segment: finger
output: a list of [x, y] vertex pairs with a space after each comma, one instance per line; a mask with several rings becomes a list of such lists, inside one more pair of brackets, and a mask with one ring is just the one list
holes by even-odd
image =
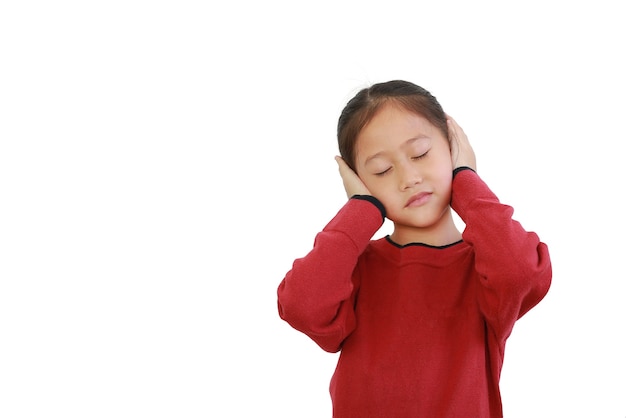
[[458, 155], [458, 137], [455, 128], [453, 119], [447, 114], [447, 120], [448, 130], [449, 142], [453, 163], [455, 163]]
[[341, 157], [337, 156], [336, 155], [335, 159], [338, 163], [340, 175], [343, 181], [344, 187], [349, 198], [350, 197], [356, 194], [361, 195], [368, 195], [371, 193], [369, 191], [362, 181], [358, 176], [348, 165]]
[[454, 167], [467, 166], [476, 171], [476, 159], [475, 154], [471, 145], [469, 139], [463, 130], [454, 119], [446, 115], [448, 118], [448, 124], [452, 159]]
[[449, 132], [451, 132], [452, 136], [458, 138], [459, 134], [459, 132], [461, 129], [455, 119], [448, 115], [446, 115], [447, 117], [447, 121]]
[[448, 120], [448, 127], [459, 140], [468, 140], [466, 135], [463, 129], [456, 121], [456, 120], [451, 117], [447, 115], [448, 117], [447, 122]]
[[345, 177], [343, 176], [353, 170], [348, 166], [348, 165], [343, 158], [339, 156], [335, 156], [335, 159], [338, 165], [339, 170], [342, 177]]
[[348, 173], [349, 167], [348, 167], [346, 162], [339, 156], [335, 156], [335, 161], [337, 162], [339, 174], [343, 182], [344, 188], [346, 192], [348, 198], [350, 198], [351, 197], [349, 188]]

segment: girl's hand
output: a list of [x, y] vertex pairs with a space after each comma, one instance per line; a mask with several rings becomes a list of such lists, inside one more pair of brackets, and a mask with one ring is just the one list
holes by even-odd
[[339, 167], [339, 172], [343, 181], [343, 184], [346, 191], [347, 197], [350, 198], [355, 195], [371, 195], [368, 189], [362, 181], [358, 176], [347, 164], [341, 157], [337, 156], [334, 158], [337, 162]]
[[450, 137], [451, 156], [452, 156], [453, 169], [464, 166], [469, 167], [476, 171], [476, 157], [467, 137], [463, 130], [451, 116], [447, 115], [448, 128]]

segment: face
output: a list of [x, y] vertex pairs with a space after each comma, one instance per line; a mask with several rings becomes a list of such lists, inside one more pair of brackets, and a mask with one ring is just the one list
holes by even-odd
[[396, 229], [401, 228], [423, 229], [434, 228], [443, 223], [449, 223], [452, 174], [453, 169], [450, 151], [449, 142], [440, 131], [425, 118], [393, 104], [386, 104], [362, 130], [357, 138], [356, 157], [356, 171], [371, 193], [382, 202], [386, 209], [388, 218], [394, 222]]

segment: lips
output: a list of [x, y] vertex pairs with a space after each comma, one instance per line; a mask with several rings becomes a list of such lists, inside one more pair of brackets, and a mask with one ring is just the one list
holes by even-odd
[[408, 201], [406, 205], [406, 207], [418, 207], [423, 205], [429, 201], [432, 194], [433, 193], [425, 192], [421, 192], [411, 197]]

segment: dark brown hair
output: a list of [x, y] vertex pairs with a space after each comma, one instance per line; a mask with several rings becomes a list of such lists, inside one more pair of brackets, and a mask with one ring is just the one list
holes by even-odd
[[448, 139], [447, 117], [442, 107], [434, 96], [423, 88], [410, 82], [399, 80], [393, 80], [388, 82], [378, 83], [361, 90], [347, 103], [338, 120], [337, 135], [340, 155], [353, 170], [355, 170], [356, 148], [357, 137], [366, 124], [372, 119], [381, 108], [383, 104], [391, 102], [400, 106], [425, 118], [443, 133], [444, 137]]

